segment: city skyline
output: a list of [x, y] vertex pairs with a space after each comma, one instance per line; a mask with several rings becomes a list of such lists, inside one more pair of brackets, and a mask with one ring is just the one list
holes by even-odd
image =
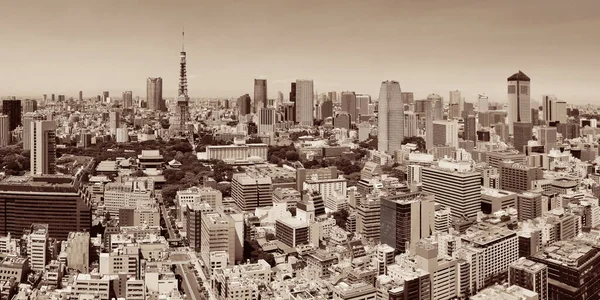
[[[76, 96], [80, 89], [86, 98], [108, 90], [115, 96], [132, 89], [134, 96], [144, 96], [146, 77], [163, 77], [165, 97], [176, 97], [178, 70], [176, 66], [181, 42], [181, 29], [185, 26], [188, 58], [189, 97], [235, 97], [252, 92], [254, 78], [267, 78], [269, 98], [276, 98], [278, 90], [287, 94], [291, 82], [299, 78], [311, 78], [318, 93], [347, 90], [377, 96], [379, 84], [382, 80], [398, 80], [403, 90], [413, 92], [418, 99], [435, 92], [447, 99], [449, 90], [459, 90], [468, 102], [475, 102], [479, 93], [486, 93], [492, 102], [507, 102], [505, 78], [520, 69], [532, 78], [532, 100], [540, 103], [543, 94], [552, 94], [569, 103], [582, 104], [596, 100], [593, 87], [600, 77], [595, 71], [600, 67], [600, 60], [593, 53], [600, 43], [591, 37], [600, 24], [594, 13], [600, 6], [596, 1], [579, 1], [576, 7], [561, 1], [461, 1], [416, 3], [405, 1], [377, 1], [366, 6], [362, 1], [327, 2], [303, 1], [303, 5], [288, 2], [266, 1], [247, 3], [174, 1], [170, 7], [159, 1], [127, 2], [106, 1], [87, 3], [66, 0], [49, 3], [39, 1], [25, 5], [16, 1], [5, 1], [0, 16], [9, 24], [20, 24], [17, 30], [5, 28], [0, 31], [0, 36], [7, 46], [0, 49], [0, 61], [6, 71], [0, 77], [4, 84], [0, 90], [2, 96], [36, 97], [52, 93]], [[37, 22], [23, 22], [24, 17]], [[54, 18], [63, 13], [67, 18]], [[387, 39], [391, 34], [399, 39]]]

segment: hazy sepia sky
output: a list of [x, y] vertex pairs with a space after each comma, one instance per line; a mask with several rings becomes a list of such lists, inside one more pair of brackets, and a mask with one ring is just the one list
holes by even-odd
[[288, 95], [290, 81], [300, 78], [313, 79], [318, 92], [352, 90], [377, 97], [381, 80], [399, 80], [403, 91], [413, 91], [417, 99], [435, 91], [448, 99], [448, 91], [459, 88], [468, 101], [474, 101], [477, 93], [487, 93], [492, 101], [506, 101], [506, 78], [520, 69], [532, 78], [532, 93], [538, 102], [542, 94], [551, 93], [568, 102], [599, 103], [600, 67], [600, 0], [241, 0], [52, 0], [0, 0], [0, 95], [39, 96], [44, 93], [75, 95], [82, 89], [86, 98], [106, 90], [119, 97], [124, 90], [132, 90], [135, 96], [145, 97], [146, 77], [163, 77], [164, 96], [174, 96], [177, 88], [178, 63], [181, 40], [181, 28], [185, 26], [188, 57], [189, 92], [191, 97], [231, 97], [253, 92], [253, 78], [268, 78], [269, 97], [275, 98], [278, 90]]

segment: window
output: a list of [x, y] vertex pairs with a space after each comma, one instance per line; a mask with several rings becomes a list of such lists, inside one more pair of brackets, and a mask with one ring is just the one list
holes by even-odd
[[509, 85], [508, 88], [508, 94], [516, 94], [516, 86], [514, 85]]
[[521, 85], [520, 88], [520, 93], [524, 95], [528, 95], [528, 86], [524, 85]]

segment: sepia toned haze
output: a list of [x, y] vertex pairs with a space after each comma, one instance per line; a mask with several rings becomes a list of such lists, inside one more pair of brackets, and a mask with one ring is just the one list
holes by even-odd
[[561, 1], [555, 0], [429, 0], [425, 1], [389, 0], [312, 0], [296, 1], [274, 0], [164, 1], [152, 0], [130, 1], [62, 1], [26, 1], [0, 0], [0, 67], [0, 95], [39, 96], [43, 93], [75, 95], [82, 89], [86, 98], [107, 89], [115, 96], [128, 89], [144, 98], [147, 77], [163, 77], [165, 97], [175, 96], [177, 87], [179, 52], [181, 48], [181, 30], [185, 26], [185, 47], [188, 57], [189, 93], [191, 97], [235, 97], [252, 91], [254, 78], [268, 78], [269, 97], [275, 98], [278, 90], [289, 93], [289, 82], [299, 78], [313, 78], [317, 92], [349, 90], [377, 95], [382, 80], [399, 80], [403, 90], [414, 92], [417, 99], [435, 91], [446, 98], [449, 90], [460, 89], [470, 102], [479, 93], [487, 93], [492, 101], [506, 102], [506, 78], [520, 69], [532, 78], [532, 98], [539, 102], [542, 94], [551, 93], [568, 102], [578, 104], [599, 102], [597, 86], [600, 81], [600, 0]]

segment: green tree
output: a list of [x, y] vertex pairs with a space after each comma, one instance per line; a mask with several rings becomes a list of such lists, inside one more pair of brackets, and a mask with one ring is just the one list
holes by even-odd
[[423, 153], [426, 153], [427, 149], [426, 148], [426, 142], [422, 137], [416, 136], [412, 136], [410, 137], [405, 137], [401, 143], [403, 145], [407, 144], [408, 143], [412, 143], [417, 145], [417, 149], [416, 150]]

